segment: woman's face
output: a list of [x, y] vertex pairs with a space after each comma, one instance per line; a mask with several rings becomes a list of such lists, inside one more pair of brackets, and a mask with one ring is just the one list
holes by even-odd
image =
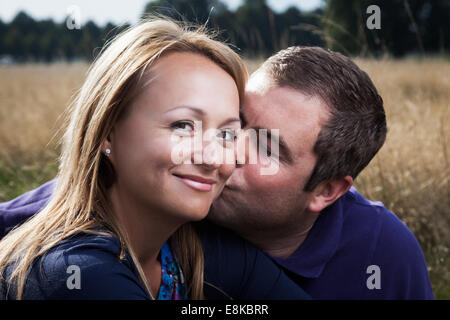
[[201, 55], [190, 53], [172, 53], [157, 60], [140, 82], [148, 82], [130, 106], [128, 112], [116, 125], [103, 146], [103, 152], [107, 148], [111, 149], [109, 157], [115, 169], [116, 177], [114, 186], [122, 199], [147, 210], [164, 213], [187, 221], [198, 220], [206, 216], [213, 201], [221, 192], [227, 179], [234, 169], [234, 140], [236, 132], [240, 127], [238, 90], [233, 78], [215, 63]]

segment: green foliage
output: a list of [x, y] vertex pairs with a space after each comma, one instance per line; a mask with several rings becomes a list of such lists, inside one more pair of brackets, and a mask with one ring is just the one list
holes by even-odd
[[198, 0], [194, 1], [184, 0], [159, 0], [148, 4], [145, 9], [145, 14], [159, 13], [175, 19], [205, 24], [209, 27], [220, 31], [221, 39], [232, 44], [247, 56], [266, 56], [284, 47], [295, 45], [323, 45], [324, 43], [319, 35], [307, 28], [302, 28], [303, 23], [319, 29], [321, 10], [316, 11], [313, 15], [304, 15], [295, 7], [288, 8], [284, 13], [276, 13], [267, 5], [266, 0], [247, 0], [233, 12], [228, 9], [226, 5], [217, 0]]
[[6, 165], [0, 161], [0, 201], [7, 201], [35, 188], [55, 177], [57, 172], [57, 165], [56, 161], [46, 160], [48, 161], [40, 161], [30, 165], [25, 165], [15, 166], [10, 164]]
[[[141, 17], [151, 14], [162, 14], [173, 19], [201, 24], [220, 31], [220, 39], [228, 42], [246, 56], [267, 56], [280, 49], [294, 45], [326, 46], [349, 55], [369, 55], [374, 56], [390, 54], [396, 56], [418, 53], [438, 53], [442, 55], [450, 49], [450, 0], [326, 0], [324, 8], [307, 13], [303, 13], [295, 7], [291, 7], [280, 13], [275, 12], [270, 8], [265, 0], [244, 0], [241, 6], [232, 12], [221, 0], [158, 0], [148, 2]], [[8, 25], [0, 21], [0, 57], [4, 55], [11, 56], [17, 61], [45, 61], [82, 59], [90, 61], [99, 53], [101, 48], [107, 40], [127, 26], [115, 26], [110, 23], [101, 28], [90, 20], [79, 29], [69, 30], [64, 23], [56, 23], [51, 20], [36, 21], [24, 12], [20, 12]], [[381, 11], [381, 29], [369, 30], [365, 24], [370, 15], [365, 11], [369, 5], [378, 5]]]
[[[320, 20], [319, 16], [304, 15], [297, 9], [293, 7], [282, 13], [273, 12], [264, 0], [247, 0], [235, 11], [230, 11], [226, 5], [219, 0], [158, 0], [149, 2], [145, 7], [142, 17], [152, 14], [162, 14], [177, 20], [182, 20], [207, 26], [220, 31], [219, 39], [229, 42], [239, 49], [240, 53], [252, 56], [268, 55], [281, 48], [293, 45], [323, 45], [324, 43], [319, 35], [309, 30], [302, 28], [302, 24], [313, 25], [315, 29], [319, 28]], [[0, 21], [0, 56], [5, 55], [13, 57], [17, 61], [32, 61], [43, 62], [59, 60], [70, 60], [81, 59], [90, 61], [95, 58], [106, 41], [126, 26], [117, 27], [110, 23], [101, 28], [90, 20], [79, 29], [68, 30], [65, 23], [56, 23], [51, 20], [36, 21], [24, 12], [20, 12], [8, 25]]]
[[109, 37], [115, 34], [126, 26], [117, 27], [110, 23], [101, 28], [91, 21], [87, 22], [80, 30], [75, 29], [69, 30], [64, 23], [59, 24], [51, 20], [46, 20], [36, 21], [24, 12], [19, 12], [13, 20], [8, 24], [0, 23], [0, 56], [5, 55], [12, 56], [14, 60], [20, 62], [24, 61], [47, 62], [58, 60], [72, 60], [77, 59], [92, 60], [98, 52], [97, 48], [101, 48], [107, 39]]
[[[327, 0], [322, 25], [328, 47], [350, 54], [368, 55], [367, 54], [375, 55], [391, 54], [395, 56], [402, 56], [409, 53], [426, 53], [435, 52], [444, 53], [450, 49], [450, 18], [450, 1], [446, 0], [350, 0], [343, 1], [338, 0]], [[381, 16], [381, 29], [369, 30], [366, 26], [366, 22], [370, 14], [366, 13], [367, 7], [371, 5], [376, 5], [380, 8]]]

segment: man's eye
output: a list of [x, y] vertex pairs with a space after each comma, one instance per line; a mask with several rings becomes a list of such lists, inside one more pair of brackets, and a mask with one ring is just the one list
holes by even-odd
[[220, 130], [219, 137], [221, 138], [227, 142], [233, 142], [237, 137], [236, 132], [233, 130], [222, 130], [221, 132]]
[[261, 150], [264, 156], [271, 157], [272, 153], [271, 154], [271, 149], [266, 145], [268, 144], [262, 144], [261, 142], [261, 149], [263, 150]]
[[274, 159], [278, 159], [279, 157], [280, 156], [272, 152], [271, 144], [272, 142], [270, 138], [269, 140], [264, 143], [258, 139], [258, 144], [259, 144], [261, 149], [258, 149], [262, 152], [262, 156]]
[[195, 130], [194, 129], [194, 124], [188, 121], [177, 121], [171, 125], [171, 127], [178, 130], [187, 132]]

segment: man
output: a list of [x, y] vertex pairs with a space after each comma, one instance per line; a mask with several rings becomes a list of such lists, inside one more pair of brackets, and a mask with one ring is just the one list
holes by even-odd
[[[304, 47], [292, 47], [281, 51], [267, 60], [251, 77], [247, 86], [246, 99], [242, 112], [245, 129], [279, 129], [279, 154], [272, 154], [272, 145], [267, 146], [269, 157], [255, 164], [238, 165], [219, 199], [214, 203], [209, 218], [214, 223], [227, 227], [266, 252], [276, 262], [314, 299], [434, 299], [423, 254], [416, 239], [404, 224], [381, 204], [367, 201], [352, 187], [353, 181], [368, 164], [384, 143], [387, 131], [382, 100], [368, 76], [347, 57], [318, 48]], [[45, 197], [34, 195], [17, 200], [16, 215], [24, 212], [28, 201], [35, 203]], [[278, 170], [274, 175], [261, 175], [261, 167], [267, 162], [277, 162]]]
[[252, 75], [247, 86], [243, 117], [246, 128], [279, 128], [279, 169], [275, 175], [259, 175], [259, 165], [243, 165], [236, 168], [220, 198], [214, 204], [209, 219], [234, 231], [269, 254], [299, 284], [315, 299], [432, 299], [433, 295], [423, 254], [415, 238], [405, 225], [381, 204], [365, 200], [352, 186], [353, 181], [383, 145], [387, 131], [382, 100], [368, 76], [347, 57], [318, 48], [291, 47], [272, 56]]

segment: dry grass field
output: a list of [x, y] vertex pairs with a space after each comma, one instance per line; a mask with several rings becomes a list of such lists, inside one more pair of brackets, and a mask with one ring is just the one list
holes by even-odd
[[[449, 259], [450, 235], [450, 129], [448, 125], [450, 118], [450, 62], [442, 59], [409, 60], [357, 60], [358, 64], [369, 73], [385, 101], [389, 131], [385, 146], [356, 181], [358, 190], [372, 200], [380, 200], [403, 220], [416, 235], [425, 253], [436, 298], [450, 299], [450, 263]], [[62, 123], [61, 116], [71, 97], [81, 85], [87, 68], [85, 64], [55, 64], [41, 65], [0, 66], [0, 201], [8, 200], [54, 177], [57, 167], [58, 148], [57, 143]], [[256, 68], [258, 61], [248, 61], [250, 72]]]

